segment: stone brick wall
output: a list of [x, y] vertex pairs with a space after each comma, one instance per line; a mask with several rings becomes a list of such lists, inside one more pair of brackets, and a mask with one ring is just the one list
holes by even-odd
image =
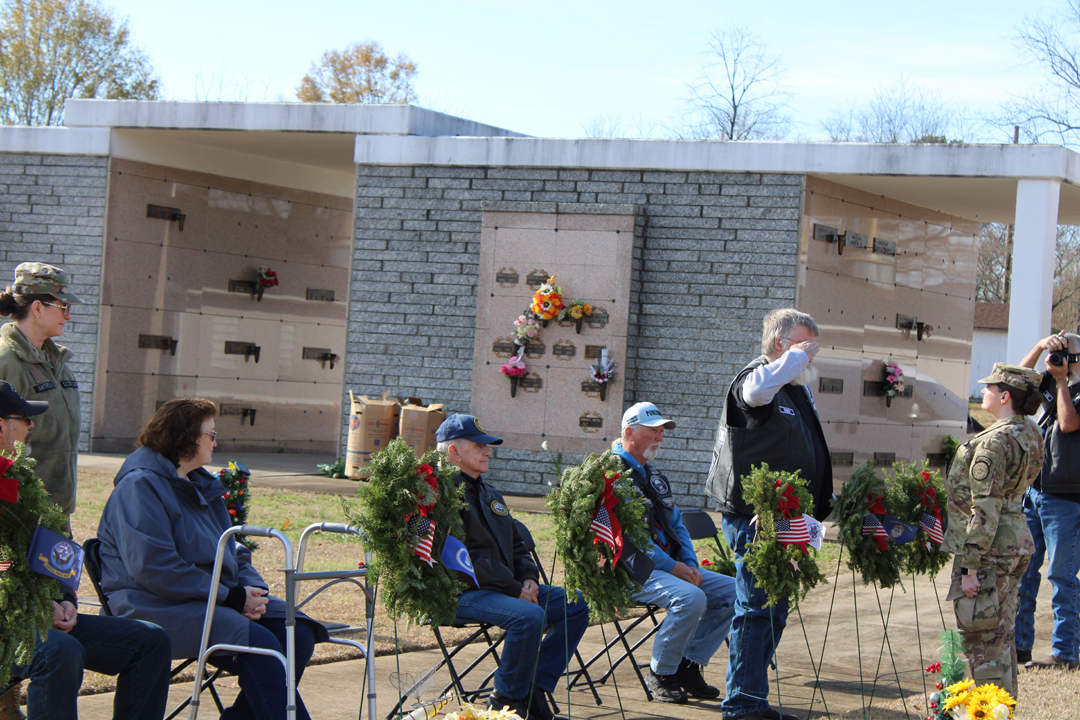
[[39, 261], [57, 265], [70, 274], [72, 289], [87, 304], [73, 308], [71, 320], [57, 342], [70, 348], [75, 354], [72, 368], [80, 384], [82, 421], [79, 450], [88, 450], [96, 361], [104, 225], [108, 179], [108, 157], [8, 154], [0, 153], [0, 289], [11, 282], [13, 268], [23, 261]]
[[[630, 319], [624, 407], [641, 400], [653, 401], [679, 425], [667, 434], [657, 465], [667, 473], [683, 505], [704, 505], [703, 486], [724, 393], [735, 372], [759, 353], [761, 318], [773, 307], [794, 306], [803, 176], [750, 173], [660, 172], [530, 168], [358, 166], [354, 253], [352, 264], [344, 404], [348, 413], [348, 390], [373, 396], [387, 390], [447, 404], [449, 413], [469, 410], [482, 201], [489, 200], [560, 203], [610, 203], [640, 205], [646, 222]], [[542, 494], [554, 477], [548, 457], [540, 452], [496, 450], [489, 477], [507, 491]], [[346, 426], [343, 421], [341, 440], [344, 449]]]

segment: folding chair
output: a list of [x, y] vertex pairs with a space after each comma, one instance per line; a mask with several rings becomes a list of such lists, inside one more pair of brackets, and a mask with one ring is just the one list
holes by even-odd
[[[104, 616], [113, 616], [109, 607], [107, 598], [101, 587], [100, 539], [92, 537], [83, 542], [84, 556], [84, 564], [100, 603]], [[214, 683], [223, 671], [216, 669], [206, 680], [202, 689], [209, 690], [220, 714], [225, 711]], [[193, 657], [185, 660], [170, 672], [170, 680], [197, 661]], [[191, 703], [188, 697], [164, 719], [173, 720]]]
[[[550, 581], [536, 548], [536, 544], [530, 532], [526, 526], [515, 518], [514, 521], [540, 573], [542, 582], [546, 585], [550, 585]], [[579, 651], [575, 648], [574, 655], [579, 667], [577, 674], [583, 676], [591, 691], [598, 706], [602, 705], [602, 701], [588, 672]], [[552, 693], [551, 702], [555, 705], [558, 714], [558, 707]]]
[[[13, 688], [21, 684], [23, 678], [11, 677], [7, 685], [0, 689], [0, 702], [5, 713], [5, 718], [12, 718], [17, 717], [8, 701], [8, 692]], [[19, 710], [19, 708], [14, 709]]]
[[699, 509], [682, 510], [682, 521], [692, 540], [713, 539], [717, 547], [720, 557], [727, 560], [728, 556], [727, 551], [720, 539], [719, 532], [712, 517], [706, 511]]
[[[319, 531], [361, 535], [358, 529], [339, 523], [317, 523], [303, 530], [295, 567], [293, 547], [287, 536], [278, 529], [246, 525], [236, 526], [226, 529], [219, 539], [211, 581], [211, 588], [219, 584], [224, 553], [229, 537], [239, 534], [278, 539], [284, 546], [285, 627], [286, 645], [284, 653], [261, 648], [228, 644], [219, 644], [208, 647], [216, 601], [215, 593], [211, 593], [208, 600], [192, 692], [189, 702], [189, 720], [196, 720], [200, 703], [199, 696], [203, 688], [202, 680], [209, 657], [218, 652], [260, 654], [277, 658], [285, 668], [287, 697], [286, 714], [287, 720], [296, 720], [295, 615], [297, 609], [328, 587], [339, 582], [352, 582], [366, 594], [367, 645], [343, 638], [330, 638], [329, 642], [349, 645], [360, 649], [366, 660], [369, 708], [369, 720], [376, 720], [374, 658], [374, 593], [371, 588], [359, 582], [358, 578], [367, 576], [367, 566], [356, 570], [313, 572], [302, 572], [307, 540], [312, 532]], [[298, 604], [296, 600], [300, 583], [311, 580], [328, 582]]]

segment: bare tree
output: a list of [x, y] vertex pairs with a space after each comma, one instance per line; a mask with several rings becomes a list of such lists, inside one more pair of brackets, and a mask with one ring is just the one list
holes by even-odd
[[976, 277], [976, 301], [1001, 303], [1009, 301], [1009, 288], [1010, 254], [1008, 232], [1008, 225], [1001, 223], [990, 223], [982, 225], [978, 238], [978, 253]]
[[617, 114], [611, 113], [604, 113], [590, 117], [587, 121], [583, 122], [581, 126], [586, 138], [623, 138], [627, 136], [623, 128], [623, 124], [621, 119]]
[[911, 142], [948, 142], [949, 136], [959, 128], [962, 114], [958, 109], [949, 109], [939, 90], [931, 90], [914, 85], [902, 76], [896, 83], [877, 88], [872, 99], [864, 105], [853, 105], [835, 111], [821, 124], [832, 142], [906, 143]]
[[762, 39], [748, 27], [734, 26], [715, 30], [710, 34], [706, 56], [699, 79], [688, 86], [691, 93], [681, 135], [701, 139], [737, 140], [778, 139], [788, 134], [792, 123], [787, 106], [791, 95], [782, 84], [784, 69], [780, 56], [771, 54]]
[[1030, 142], [1060, 142], [1066, 145], [1074, 145], [1080, 142], [1080, 0], [1066, 0], [1065, 8], [1047, 18], [1028, 19], [1020, 28], [1016, 39], [1019, 50], [1027, 61], [1044, 67], [1047, 83], [1041, 90], [1013, 97], [1003, 105], [998, 124], [1009, 127], [1019, 125], [1023, 138]]
[[362, 103], [408, 103], [417, 101], [417, 95], [412, 85], [412, 81], [417, 72], [416, 64], [406, 55], [400, 54], [395, 58], [388, 57], [378, 42], [370, 41], [362, 43], [355, 43], [341, 51], [333, 50], [325, 52], [318, 63], [312, 65], [297, 91], [297, 98], [303, 102]]

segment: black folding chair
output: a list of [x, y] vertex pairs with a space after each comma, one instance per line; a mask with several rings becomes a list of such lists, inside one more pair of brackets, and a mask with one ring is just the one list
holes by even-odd
[[[112, 616], [106, 596], [101, 587], [100, 539], [92, 537], [83, 542], [84, 556], [84, 567], [87, 571], [102, 608], [102, 613], [107, 616]], [[220, 715], [224, 712], [224, 708], [213, 682], [224, 672], [218, 668], [213, 673], [209, 675], [202, 685], [202, 690], [209, 690]], [[170, 681], [188, 667], [197, 662], [197, 658], [188, 658], [170, 672]], [[190, 705], [190, 695], [164, 719], [172, 720]]]
[[709, 513], [700, 509], [691, 509], [682, 511], [682, 521], [692, 540], [714, 539], [720, 557], [727, 560], [729, 555], [720, 538], [718, 529]]
[[[542, 582], [546, 585], [550, 585], [549, 578], [536, 549], [536, 544], [530, 532], [526, 526], [515, 518], [514, 521], [540, 573]], [[597, 705], [602, 705], [602, 701], [595, 687], [594, 682], [588, 672], [579, 651], [575, 648], [574, 655], [580, 669], [574, 672], [574, 677], [583, 676], [590, 689]], [[555, 713], [559, 712], [557, 703], [552, 695], [550, 699], [555, 706]]]

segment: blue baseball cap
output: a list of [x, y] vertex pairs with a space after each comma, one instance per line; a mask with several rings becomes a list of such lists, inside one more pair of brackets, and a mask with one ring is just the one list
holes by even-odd
[[499, 445], [503, 443], [502, 439], [486, 433], [480, 426], [476, 417], [464, 414], [453, 414], [446, 418], [437, 430], [436, 437], [437, 443], [462, 438], [470, 440], [479, 444], [492, 445]]
[[662, 425], [667, 429], [673, 429], [677, 426], [674, 421], [665, 419], [653, 403], [639, 402], [626, 410], [622, 419], [622, 429], [637, 425], [652, 427]]

